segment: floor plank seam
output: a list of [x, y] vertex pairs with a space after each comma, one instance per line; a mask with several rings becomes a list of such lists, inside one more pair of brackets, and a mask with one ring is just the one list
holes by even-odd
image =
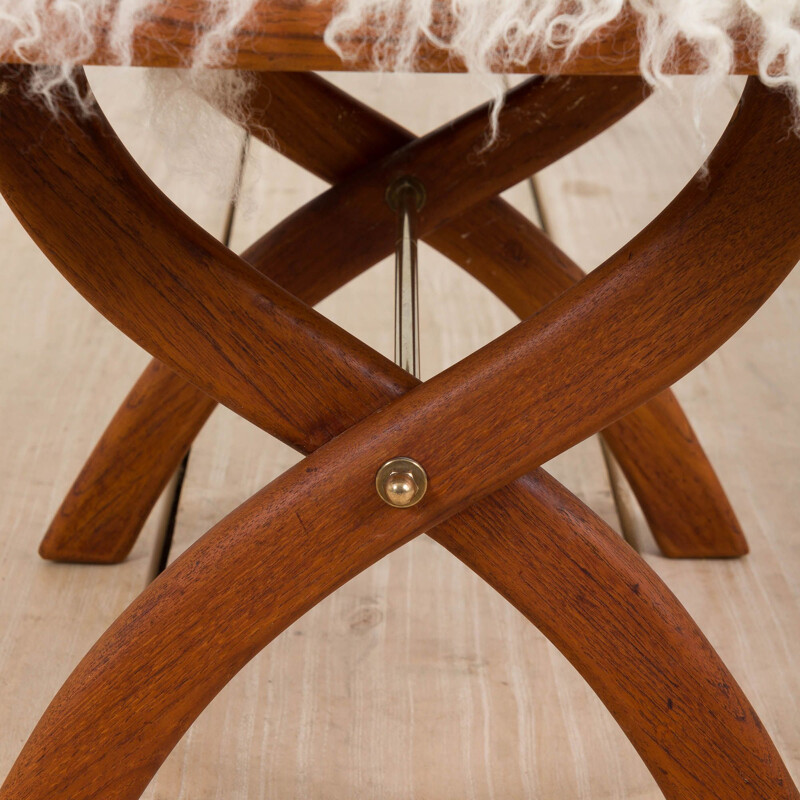
[[[168, 566], [180, 507], [181, 496], [191, 454], [191, 447], [183, 459], [170, 486], [172, 493], [169, 511], [166, 517], [163, 531], [155, 545], [160, 551], [151, 574], [148, 580], [148, 584], [156, 579]], [[239, 196], [249, 151], [250, 135], [246, 133], [242, 142], [236, 175], [233, 184], [229, 201], [221, 240], [225, 246], [229, 248], [236, 217]]]

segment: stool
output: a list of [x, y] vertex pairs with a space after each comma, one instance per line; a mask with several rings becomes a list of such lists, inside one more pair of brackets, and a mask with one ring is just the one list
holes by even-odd
[[[750, 79], [735, 117], [710, 158], [709, 166], [633, 241], [587, 277], [540, 232], [496, 195], [594, 136], [645, 99], [645, 85], [631, 67], [635, 24], [628, 19], [548, 81], [536, 76], [509, 93], [500, 116], [501, 140], [476, 164], [464, 157], [485, 137], [487, 110], [481, 107], [419, 140], [310, 73], [337, 63], [319, 37], [330, 8], [285, 2], [262, 6], [230, 66], [256, 70], [249, 129], [334, 186], [236, 256], [195, 225], [167, 200], [132, 161], [97, 108], [88, 117], [73, 97], [64, 95], [56, 122], [47, 106], [24, 95], [30, 66], [2, 66], [0, 188], [12, 209], [48, 258], [93, 305], [155, 357], [106, 431], [47, 532], [40, 553], [54, 560], [112, 563], [125, 559], [152, 505], [218, 401], [308, 456], [230, 514], [149, 586], [100, 639], [53, 700], [0, 791], [1, 798], [136, 798], [197, 715], [249, 659], [319, 600], [395, 548], [425, 530], [507, 598], [567, 656], [612, 712], [668, 798], [800, 797], [786, 769], [742, 691], [686, 611], [641, 558], [538, 465], [599, 430], [621, 462], [666, 556], [739, 556], [748, 548], [722, 488], [668, 387], [717, 348], [754, 313], [800, 258], [800, 152], [787, 99]], [[386, 191], [410, 177], [425, 192], [414, 232], [475, 275], [525, 322], [425, 384], [309, 309], [393, 250], [398, 219]], [[138, 61], [153, 66], [179, 65], [192, 48], [192, 3], [182, 1], [151, 21], [137, 44]], [[425, 474], [408, 489], [416, 503], [385, 502], [375, 485], [383, 465], [410, 458]], [[421, 55], [421, 67], [443, 69], [443, 56], [435, 50]], [[752, 72], [752, 58], [742, 55], [739, 69]]]

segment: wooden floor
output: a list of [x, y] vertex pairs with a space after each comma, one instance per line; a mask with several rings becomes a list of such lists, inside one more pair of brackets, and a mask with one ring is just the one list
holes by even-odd
[[[149, 800], [403, 798], [437, 800], [506, 798], [656, 799], [662, 795], [607, 712], [561, 655], [497, 595], [430, 540], [422, 536], [349, 583], [288, 630], [234, 680], [189, 731], [145, 793]], [[36, 554], [37, 542], [83, 460], [148, 357], [83, 302], [32, 245], [4, 205], [0, 209], [0, 376], [0, 486], [0, 778], [7, 770], [48, 701], [88, 646], [157, 572], [173, 498], [165, 497], [128, 562], [115, 568], [44, 564]], [[670, 562], [659, 556], [629, 490], [593, 438], [548, 465], [554, 474], [640, 549], [696, 618], [744, 688], [800, 783], [800, 275], [798, 271], [738, 335], [675, 388], [722, 478], [749, 538], [752, 555], [734, 562]], [[622, 245], [666, 204], [694, 172], [730, 117], [741, 82], [705, 101], [700, 133], [692, 121], [691, 79], [678, 80], [676, 98], [653, 98], [617, 126], [506, 196], [543, 226], [585, 268], [592, 268]], [[176, 147], [148, 125], [141, 72], [93, 70], [90, 78], [113, 123], [140, 163], [172, 198], [211, 232], [223, 237], [244, 141], [221, 119], [204, 135], [211, 118], [192, 121], [198, 135], [178, 153], [194, 173], [175, 169]], [[193, 447], [179, 499], [168, 558], [174, 558], [223, 515], [299, 457], [250, 425], [220, 408]], [[512, 315], [453, 265], [421, 247], [422, 377], [429, 377], [515, 324]], [[379, 77], [335, 76], [335, 82], [420, 134], [485, 99], [488, 89], [467, 76]], [[324, 186], [265, 146], [250, 142], [230, 242], [238, 251]], [[392, 348], [392, 265], [384, 262], [322, 304], [321, 311], [388, 356]]]

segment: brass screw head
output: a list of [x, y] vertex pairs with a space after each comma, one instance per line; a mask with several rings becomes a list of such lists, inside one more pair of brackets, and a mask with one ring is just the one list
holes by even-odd
[[417, 211], [421, 210], [425, 204], [426, 200], [426, 191], [424, 185], [415, 177], [405, 175], [395, 180], [387, 186], [385, 196], [386, 202], [393, 211], [399, 211], [401, 196], [404, 192], [409, 192], [414, 199]]
[[376, 477], [376, 486], [379, 496], [389, 505], [396, 508], [404, 508], [412, 506], [419, 502], [426, 492], [428, 480], [425, 471], [419, 463], [407, 457], [397, 457], [386, 462], [378, 471]]

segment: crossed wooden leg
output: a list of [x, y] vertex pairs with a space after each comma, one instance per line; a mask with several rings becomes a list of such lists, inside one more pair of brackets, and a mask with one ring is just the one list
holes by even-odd
[[[316, 451], [229, 515], [179, 559], [130, 606], [81, 663], [47, 710], [0, 792], [0, 798], [137, 798], [171, 748], [217, 691], [265, 644], [322, 597], [413, 535], [428, 529], [539, 625], [575, 664], [615, 715], [668, 798], [800, 797], [768, 736], [741, 691], [680, 604], [634, 553], [537, 465], [634, 408], [696, 365], [749, 318], [800, 258], [800, 142], [788, 135], [788, 101], [752, 81], [737, 115], [710, 160], [710, 178], [693, 181], [660, 216], [615, 257], [533, 317], [441, 375], [422, 385], [249, 268], [175, 210], [140, 173], [101, 118], [82, 119], [66, 108], [59, 126], [47, 125], [48, 112], [22, 100], [12, 83], [3, 101], [5, 135], [0, 143], [0, 183], [9, 203], [54, 264], [112, 320], [175, 369], [269, 431]], [[425, 465], [432, 482], [423, 502], [402, 512], [382, 504], [374, 490], [374, 472], [388, 457], [409, 454]]]
[[[501, 123], [516, 158], [509, 164], [507, 147], [483, 156], [483, 170], [471, 166], [473, 186], [454, 181], [448, 170], [463, 174], [485, 126], [485, 109], [480, 109], [400, 153], [415, 137], [314, 75], [265, 73], [254, 76], [250, 132], [259, 137], [269, 128], [268, 142], [319, 176], [342, 185], [295, 214], [243, 255], [246, 260], [304, 301], [313, 304], [386, 255], [390, 237], [384, 205], [374, 200], [383, 190], [381, 161], [425, 175], [433, 188], [447, 181], [450, 192], [432, 192], [424, 225], [428, 242], [464, 267], [524, 319], [582, 277], [581, 271], [529, 222], [498, 198], [478, 202], [563, 153], [565, 129], [571, 149], [628, 111], [646, 95], [640, 80], [567, 79], [543, 88], [536, 80], [511, 94]], [[213, 409], [214, 402], [173, 375], [156, 361], [146, 370], [107, 429], [55, 517], [39, 551], [49, 559], [111, 563], [124, 559], [167, 481]], [[745, 539], [719, 481], [673, 395], [668, 390], [603, 432], [635, 491], [664, 554], [675, 557], [736, 556], [747, 552]], [[549, 110], [547, 133], [529, 123], [543, 107]], [[306, 236], [311, 227], [326, 250], [317, 252]], [[373, 170], [350, 182], [346, 177], [372, 166]], [[473, 203], [463, 214], [453, 214], [456, 204]], [[372, 202], [353, 203], [366, 188]], [[580, 118], [574, 115], [575, 99], [582, 99]], [[332, 131], [325, 119], [341, 121]], [[552, 109], [555, 86], [560, 105]], [[312, 133], [325, 129], [324, 138]], [[451, 160], [442, 164], [443, 151]]]

